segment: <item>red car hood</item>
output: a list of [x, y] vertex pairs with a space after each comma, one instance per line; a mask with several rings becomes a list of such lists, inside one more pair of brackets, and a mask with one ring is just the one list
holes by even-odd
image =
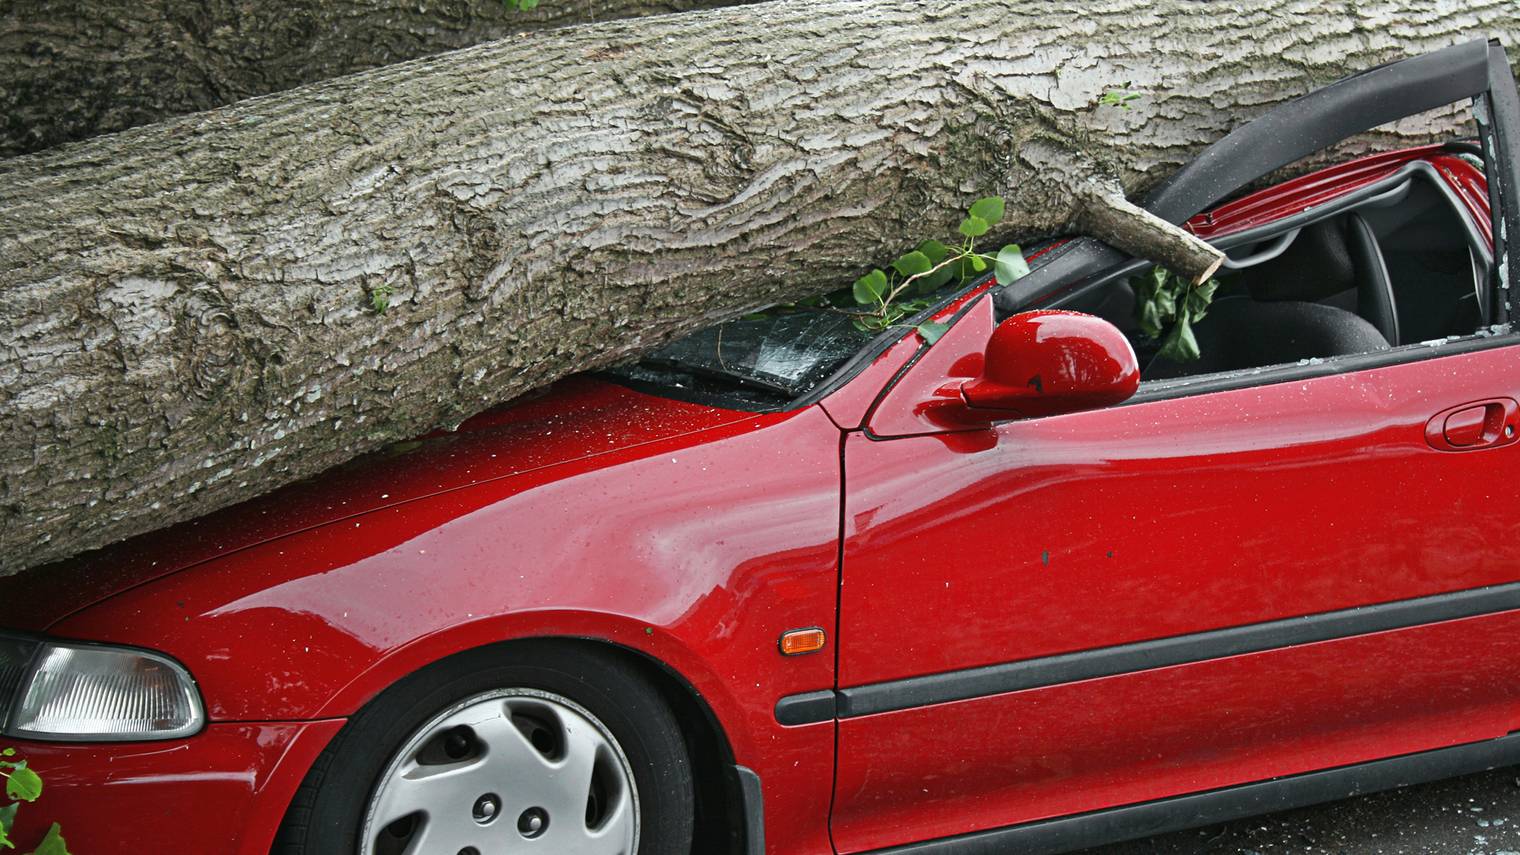
[[51, 566], [0, 579], [0, 628], [40, 631], [75, 612], [119, 592], [222, 555], [331, 522], [486, 481], [755, 417], [750, 414], [646, 395], [605, 381], [579, 376], [556, 384], [538, 397], [475, 416], [453, 432], [434, 434], [395, 446], [266, 495], [189, 522], [144, 535]]

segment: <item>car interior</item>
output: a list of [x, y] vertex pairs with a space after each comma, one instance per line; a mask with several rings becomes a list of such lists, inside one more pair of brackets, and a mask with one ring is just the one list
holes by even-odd
[[[1489, 289], [1491, 258], [1486, 242], [1460, 203], [1427, 162], [1416, 162], [1376, 187], [1304, 214], [1217, 240], [1230, 256], [1216, 276], [1219, 285], [1206, 317], [1193, 326], [1201, 355], [1196, 361], [1174, 362], [1158, 356], [1159, 342], [1144, 336], [1137, 321], [1134, 266], [1126, 267], [1126, 274], [1069, 297], [1060, 307], [1097, 314], [1128, 334], [1142, 363], [1142, 380], [1152, 382], [1352, 355], [1474, 334], [1490, 322]], [[1480, 167], [1480, 158], [1463, 154]]]

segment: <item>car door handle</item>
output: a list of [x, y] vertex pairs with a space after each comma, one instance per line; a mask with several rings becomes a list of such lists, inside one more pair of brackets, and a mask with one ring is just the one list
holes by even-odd
[[1443, 410], [1426, 423], [1426, 440], [1432, 448], [1445, 451], [1468, 451], [1503, 446], [1515, 441], [1520, 435], [1520, 407], [1513, 398], [1494, 398], [1486, 400], [1470, 402]]

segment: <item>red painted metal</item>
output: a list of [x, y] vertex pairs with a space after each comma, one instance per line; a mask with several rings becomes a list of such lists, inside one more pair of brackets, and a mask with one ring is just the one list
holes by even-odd
[[[846, 444], [847, 496], [840, 633], [840, 683], [851, 686], [1083, 650], [1520, 580], [1520, 549], [1503, 514], [1494, 512], [1492, 484], [1520, 477], [1520, 445], [1480, 454], [1441, 454], [1428, 447], [1424, 431], [1433, 411], [1495, 395], [1520, 393], [1511, 350], [1498, 349], [1300, 381], [999, 425], [975, 445], [955, 433], [880, 440], [852, 434]], [[1027, 817], [1023, 795], [1050, 771], [993, 758], [986, 767], [961, 766], [967, 775], [1003, 774], [1003, 795], [921, 800], [909, 819], [900, 812], [894, 776], [903, 768], [889, 749], [852, 751], [849, 733], [878, 745], [889, 730], [898, 746], [944, 733], [975, 734], [1022, 725], [1024, 692], [1002, 698], [843, 722], [834, 839], [845, 851], [907, 840], [951, 817], [962, 831]], [[1192, 735], [1236, 781], [1256, 780], [1280, 761], [1267, 747], [1238, 745], [1229, 731], [1202, 728]], [[901, 382], [908, 389], [936, 388], [949, 378], [937, 369], [961, 350], [921, 361]], [[1144, 752], [1154, 736], [1142, 725], [1101, 734], [1111, 753]], [[1105, 683], [1084, 689], [1080, 705], [1116, 710], [1130, 703], [1125, 694], [1105, 695]], [[1085, 782], [1072, 781], [1064, 805], [1078, 811], [1102, 806]], [[915, 424], [890, 394], [871, 419], [898, 426]], [[1263, 669], [1262, 690], [1294, 697], [1300, 685]], [[1510, 659], [1503, 649], [1473, 641], [1496, 666]], [[1286, 738], [1278, 747], [1284, 758], [1305, 748]], [[1430, 730], [1429, 739], [1457, 741], [1458, 733]], [[1206, 692], [1183, 702], [1203, 707], [1215, 701]], [[1414, 696], [1432, 697], [1443, 689], [1432, 682]], [[1392, 706], [1368, 714], [1396, 719]], [[1314, 737], [1304, 711], [1303, 739]]]
[[1492, 244], [1492, 225], [1486, 179], [1482, 171], [1467, 161], [1450, 153], [1444, 145], [1437, 144], [1372, 155], [1326, 168], [1249, 194], [1187, 220], [1185, 228], [1206, 239], [1212, 239], [1265, 224], [1327, 203], [1393, 175], [1410, 162], [1424, 160], [1432, 164], [1458, 196], [1474, 223]]
[[[473, 470], [483, 458], [519, 472], [308, 528], [125, 591], [51, 627], [56, 635], [152, 646], [183, 662], [197, 678], [213, 720], [296, 719], [349, 715], [400, 677], [459, 650], [529, 636], [590, 637], [629, 648], [676, 671], [701, 695], [725, 730], [737, 762], [754, 769], [766, 784], [768, 816], [785, 819], [766, 831], [779, 852], [826, 852], [826, 817], [813, 808], [828, 801], [832, 778], [833, 725], [782, 728], [771, 711], [780, 696], [833, 685], [833, 656], [782, 657], [775, 643], [781, 631], [834, 624], [839, 493], [839, 431], [815, 406], [791, 414], [748, 415], [733, 423], [691, 432], [684, 413], [667, 424], [673, 436], [594, 455], [582, 453], [605, 438], [597, 431], [570, 427], [533, 433], [536, 443], [562, 443], [566, 462], [533, 467], [515, 461], [523, 454], [544, 455], [512, 431], [477, 430], [469, 455], [428, 455], [431, 466], [388, 466], [395, 480], [424, 479], [390, 487], [414, 495], [442, 481], [439, 468]], [[639, 418], [654, 423], [664, 402], [649, 397]], [[603, 385], [608, 397], [624, 397], [627, 391]]]
[[412, 500], [524, 473], [571, 459], [591, 459], [656, 440], [726, 424], [753, 422], [752, 414], [651, 397], [612, 384], [579, 377], [557, 383], [552, 390], [510, 407], [488, 411], [465, 422], [457, 432], [401, 444], [256, 499], [172, 528], [138, 537], [35, 574], [0, 578], [0, 627], [39, 630], [84, 607], [132, 587], [200, 563], [288, 535], [374, 511], [401, 507]]
[[[839, 781], [834, 812], [834, 840], [840, 853], [852, 853], [914, 839], [948, 836], [1502, 736], [1520, 722], [1520, 686], [1515, 685], [1512, 640], [1520, 628], [1520, 611], [1491, 616], [1019, 692], [902, 712], [841, 720]], [[1017, 594], [1002, 598], [1009, 609], [1019, 608]]]
[[[906, 365], [928, 345], [919, 334], [913, 333], [904, 336], [890, 346], [849, 382], [825, 396], [819, 403], [842, 430], [859, 429], [881, 392]], [[989, 277], [943, 307], [929, 319], [935, 322], [949, 322], [959, 313], [986, 293], [995, 282]], [[1054, 244], [1030, 255], [1031, 260], [1051, 249]]]
[[[940, 419], [924, 404], [982, 374], [995, 319], [983, 285], [937, 316], [956, 323], [932, 348], [911, 332], [814, 407], [762, 415], [665, 400], [587, 377], [238, 507], [0, 585], [0, 626], [162, 649], [191, 668], [215, 723], [180, 742], [103, 745], [24, 744], [49, 790], [22, 819], [61, 818], [76, 851], [264, 852], [296, 786], [343, 719], [398, 679], [457, 651], [530, 635], [597, 638], [663, 664], [710, 707], [736, 759], [763, 779], [769, 853], [828, 854], [830, 799], [837, 805], [836, 840], [845, 852], [1493, 735], [1517, 724], [1504, 641], [1519, 628], [1512, 614], [842, 721], [836, 791], [834, 723], [780, 727], [772, 709], [783, 696], [1514, 580], [1520, 556], [1485, 484], [1514, 482], [1520, 446], [1496, 442], [1486, 454], [1438, 453], [1426, 439], [1435, 412], [1520, 396], [1508, 351], [1496, 350], [1280, 385], [974, 428]], [[1209, 236], [1251, 226], [1374, 181], [1419, 156], [1436, 166], [1483, 225], [1488, 205], [1480, 174], [1464, 161], [1432, 147], [1370, 158], [1237, 200], [1189, 227]], [[822, 654], [783, 658], [776, 641], [786, 629], [824, 627], [829, 643]], [[841, 451], [849, 468], [847, 502], [841, 494]]]
[[311, 764], [343, 724], [342, 720], [304, 722], [251, 722], [215, 724], [192, 738], [167, 742], [70, 744], [9, 741], [45, 781], [42, 797], [18, 812], [15, 852], [29, 852], [52, 822], [58, 822], [72, 852], [90, 855], [149, 852], [206, 855], [268, 855], [284, 810]]
[[1004, 418], [1035, 418], [1109, 406], [1132, 397], [1140, 384], [1140, 371], [1134, 349], [1121, 331], [1103, 319], [1078, 312], [1047, 310], [1019, 313], [998, 324], [987, 344], [981, 375], [958, 386], [969, 409], [989, 411], [988, 421]]

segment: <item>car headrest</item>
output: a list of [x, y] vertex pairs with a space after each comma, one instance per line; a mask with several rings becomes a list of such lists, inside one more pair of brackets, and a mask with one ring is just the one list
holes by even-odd
[[1260, 301], [1292, 301], [1315, 302], [1355, 287], [1355, 270], [1340, 218], [1318, 222], [1303, 228], [1290, 246], [1277, 259], [1242, 270], [1237, 274], [1236, 281], [1245, 285], [1253, 299]]

